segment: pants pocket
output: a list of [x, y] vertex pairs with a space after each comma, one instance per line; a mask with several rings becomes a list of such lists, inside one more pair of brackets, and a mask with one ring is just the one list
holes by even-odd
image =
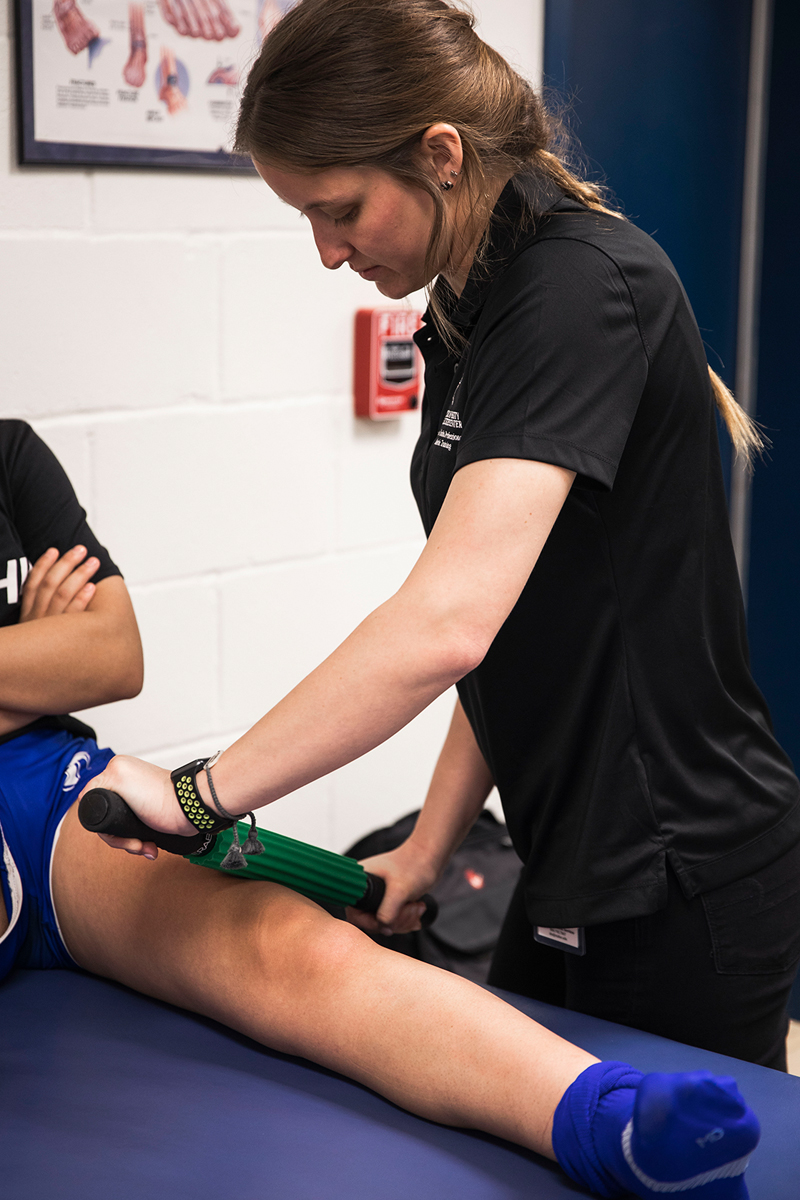
[[763, 975], [788, 972], [800, 961], [800, 844], [779, 859], [745, 878], [701, 895], [711, 936], [715, 967], [718, 973]]

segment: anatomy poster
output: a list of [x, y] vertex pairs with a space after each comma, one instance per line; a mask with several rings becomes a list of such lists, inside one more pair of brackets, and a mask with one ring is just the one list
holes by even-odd
[[20, 0], [20, 77], [22, 96], [21, 161], [82, 164], [153, 165], [250, 169], [248, 162], [232, 158], [227, 152], [237, 108], [240, 83], [263, 38], [294, 0]]

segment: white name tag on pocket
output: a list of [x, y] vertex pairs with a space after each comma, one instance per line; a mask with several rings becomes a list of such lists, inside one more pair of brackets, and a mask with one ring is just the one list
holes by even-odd
[[534, 940], [541, 944], [551, 946], [573, 954], [582, 955], [586, 954], [584, 931], [583, 927], [560, 928], [536, 926], [534, 932]]

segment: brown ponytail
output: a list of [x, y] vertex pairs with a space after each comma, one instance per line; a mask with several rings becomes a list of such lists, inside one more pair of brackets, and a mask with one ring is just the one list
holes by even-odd
[[752, 470], [754, 456], [763, 452], [769, 443], [761, 433], [756, 423], [737, 402], [732, 393], [710, 366], [708, 370], [717, 407], [726, 425], [737, 458], [741, 459], [748, 469]]

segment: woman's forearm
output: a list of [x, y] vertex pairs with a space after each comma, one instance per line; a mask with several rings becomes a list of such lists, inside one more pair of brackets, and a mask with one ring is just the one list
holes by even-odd
[[[214, 771], [222, 804], [237, 814], [268, 803], [359, 757], [393, 735], [439, 695], [480, 663], [529, 577], [575, 476], [549, 464], [504, 459], [473, 463], [457, 472], [421, 557], [399, 592], [374, 612], [327, 659], [224, 754]], [[207, 786], [201, 777], [201, 796], [210, 803]]]

